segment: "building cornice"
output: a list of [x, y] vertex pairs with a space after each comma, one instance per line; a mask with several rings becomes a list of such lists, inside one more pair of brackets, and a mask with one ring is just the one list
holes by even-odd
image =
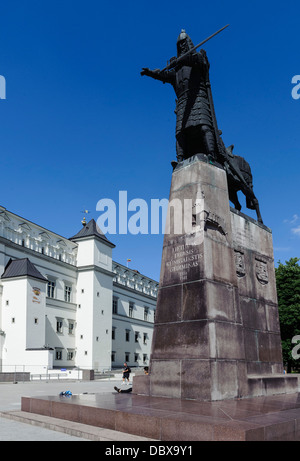
[[139, 277], [148, 281], [151, 283], [159, 285], [158, 284], [160, 283], [155, 280], [143, 274], [142, 274], [136, 270], [130, 268], [119, 263], [115, 261], [112, 261], [113, 269], [113, 271], [118, 269], [119, 268], [123, 271], [127, 273], [129, 273], [134, 276]]
[[[115, 281], [113, 281], [113, 286], [133, 293], [141, 296], [156, 302], [157, 300], [158, 299], [154, 296], [147, 294], [142, 291], [138, 290], [135, 289], [119, 283]], [[115, 277], [115, 274], [114, 275]]]
[[14, 281], [24, 279], [29, 279], [37, 281], [42, 283], [46, 283], [48, 282], [47, 280], [43, 280], [39, 278], [28, 275], [22, 275], [18, 276], [10, 277], [2, 279], [1, 278], [1, 282], [2, 284], [9, 281]]
[[59, 265], [63, 267], [67, 267], [69, 268], [76, 269], [76, 265], [71, 264], [60, 260], [59, 259], [39, 252], [25, 246], [22, 246], [4, 237], [0, 236], [0, 243], [3, 243], [5, 246], [10, 247], [19, 251], [24, 252], [24, 254], [28, 254], [42, 259]]
[[78, 245], [79, 245], [81, 241], [93, 240], [97, 240], [97, 241], [102, 243], [112, 248], [115, 248], [115, 245], [111, 242], [103, 238], [96, 235], [90, 235], [92, 236], [87, 236], [75, 238], [70, 238], [69, 241], [74, 242]]
[[88, 266], [83, 266], [77, 267], [77, 271], [80, 272], [94, 271], [102, 273], [111, 277], [114, 277], [115, 275], [113, 272], [103, 268], [99, 266], [93, 265], [86, 265]]
[[48, 229], [18, 215], [8, 210], [4, 207], [0, 205], [0, 214], [6, 215], [9, 218], [10, 215], [15, 218], [21, 221], [21, 225], [28, 224], [28, 223], [35, 227], [42, 230], [40, 231], [49, 233], [57, 238], [67, 241], [70, 243], [69, 239]]
[[142, 326], [153, 327], [154, 323], [155, 322], [152, 322], [141, 319], [120, 314], [116, 314], [114, 313], [112, 317], [114, 321], [115, 320], [121, 321], [123, 322]]
[[77, 309], [77, 304], [72, 302], [68, 302], [60, 299], [55, 298], [51, 298], [47, 296], [46, 297], [46, 306], [52, 308], [57, 308], [67, 310], [76, 311]]

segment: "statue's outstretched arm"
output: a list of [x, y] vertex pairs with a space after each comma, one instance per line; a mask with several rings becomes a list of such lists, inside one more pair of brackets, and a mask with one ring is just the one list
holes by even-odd
[[145, 75], [161, 81], [165, 83], [172, 83], [173, 76], [173, 72], [171, 71], [160, 71], [160, 69], [151, 70], [148, 68], [142, 68], [141, 74], [142, 76]]

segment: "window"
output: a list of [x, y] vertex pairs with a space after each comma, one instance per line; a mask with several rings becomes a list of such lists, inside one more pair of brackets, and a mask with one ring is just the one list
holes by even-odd
[[9, 300], [6, 300], [6, 304], [8, 307], [9, 304]]
[[74, 327], [75, 329], [74, 321], [69, 321], [68, 332], [71, 336], [72, 335], [74, 334]]
[[69, 361], [73, 361], [74, 359], [74, 351], [72, 350], [68, 350], [67, 355], [67, 360]]
[[55, 292], [55, 282], [50, 280], [48, 281], [47, 290], [47, 296], [51, 298], [54, 298]]
[[56, 324], [56, 332], [58, 333], [62, 333], [63, 329], [63, 320], [61, 319], [57, 319]]
[[143, 363], [146, 363], [148, 359], [148, 358], [147, 354], [143, 354]]
[[137, 353], [135, 353], [134, 356], [134, 361], [137, 362], [138, 362], [139, 358], [139, 354]]
[[135, 332], [135, 343], [138, 343], [139, 336], [139, 332]]
[[113, 304], [112, 306], [113, 314], [117, 314], [118, 312], [118, 298], [114, 297], [113, 298]]
[[144, 321], [148, 321], [149, 309], [148, 307], [144, 307]]
[[130, 330], [125, 330], [125, 338], [126, 342], [129, 342], [130, 340]]
[[62, 350], [58, 349], [56, 351], [55, 359], [58, 360], [62, 360]]
[[146, 345], [147, 343], [147, 337], [148, 337], [147, 333], [144, 333], [143, 336], [143, 344]]
[[64, 293], [65, 301], [67, 302], [71, 302], [71, 295], [72, 287], [70, 286], [65, 285], [65, 295]]
[[129, 304], [129, 317], [131, 317], [132, 319], [133, 315], [134, 303], [130, 301]]
[[116, 339], [115, 338], [115, 332], [116, 328], [114, 326], [112, 329], [112, 340]]
[[126, 363], [130, 361], [130, 353], [129, 352], [125, 352], [125, 361]]
[[15, 319], [14, 316], [11, 320], [12, 323], [15, 323]]
[[115, 362], [115, 360], [116, 352], [114, 351], [112, 351], [111, 356], [111, 361], [114, 362]]
[[38, 318], [34, 318], [34, 324], [38, 324]]

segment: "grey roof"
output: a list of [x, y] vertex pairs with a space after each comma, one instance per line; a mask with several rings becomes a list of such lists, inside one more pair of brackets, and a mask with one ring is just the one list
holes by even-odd
[[14, 278], [12, 277], [28, 276], [47, 282], [47, 279], [40, 273], [32, 262], [27, 258], [22, 259], [18, 259], [14, 260], [10, 259], [5, 268], [4, 272], [1, 277], [1, 279]]
[[94, 219], [91, 219], [78, 233], [69, 239], [70, 240], [75, 240], [88, 237], [96, 237], [100, 239], [105, 243], [112, 247], [116, 247], [113, 243], [109, 241], [105, 235], [101, 230]]

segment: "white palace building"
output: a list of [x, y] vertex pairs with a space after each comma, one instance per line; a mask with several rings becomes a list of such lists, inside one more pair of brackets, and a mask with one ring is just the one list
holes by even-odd
[[115, 245], [109, 241], [99, 228], [94, 220], [84, 224], [77, 234], [68, 239], [20, 217], [0, 206], [0, 372], [15, 370], [41, 374], [45, 369], [69, 369], [76, 368], [102, 371], [122, 366], [125, 361], [131, 366], [148, 366], [151, 345], [158, 286], [157, 282], [112, 260], [112, 251]]

